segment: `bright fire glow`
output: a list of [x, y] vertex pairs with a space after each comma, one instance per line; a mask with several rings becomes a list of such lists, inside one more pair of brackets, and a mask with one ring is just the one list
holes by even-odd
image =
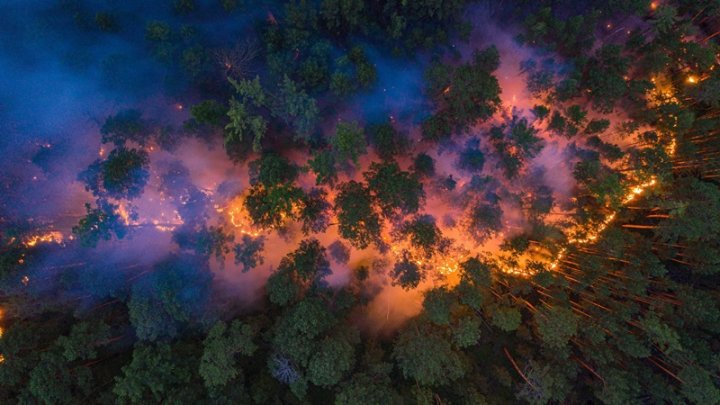
[[25, 239], [24, 244], [28, 247], [33, 247], [40, 243], [57, 243], [59, 244], [63, 242], [64, 238], [62, 233], [58, 231], [51, 231], [41, 234], [33, 235]]
[[259, 231], [253, 227], [252, 222], [247, 211], [244, 206], [244, 197], [239, 196], [230, 201], [230, 203], [225, 207], [216, 206], [215, 208], [218, 213], [226, 212], [229, 222], [242, 234], [256, 237], [260, 235]]

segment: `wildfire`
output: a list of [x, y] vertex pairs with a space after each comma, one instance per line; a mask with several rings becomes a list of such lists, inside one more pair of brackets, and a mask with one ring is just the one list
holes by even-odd
[[260, 232], [255, 229], [252, 225], [252, 222], [247, 211], [244, 206], [244, 197], [240, 196], [230, 201], [230, 203], [225, 207], [215, 206], [217, 213], [227, 212], [227, 216], [230, 222], [240, 233], [254, 237], [260, 236]]
[[64, 238], [62, 233], [58, 231], [52, 231], [45, 233], [31, 236], [25, 239], [24, 244], [27, 247], [33, 247], [40, 243], [56, 243], [60, 244], [63, 242]]
[[129, 213], [125, 204], [119, 204], [117, 211], [117, 213], [122, 219], [125, 225], [129, 225], [130, 223], [130, 213]]

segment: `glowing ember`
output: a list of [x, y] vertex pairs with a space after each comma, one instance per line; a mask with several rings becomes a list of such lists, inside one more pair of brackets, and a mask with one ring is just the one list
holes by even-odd
[[63, 242], [64, 238], [62, 233], [57, 231], [51, 231], [46, 233], [31, 236], [25, 239], [24, 244], [28, 247], [33, 247], [40, 243], [57, 243], [59, 244]]
[[225, 207], [216, 207], [216, 211], [220, 213], [226, 211], [230, 223], [242, 234], [256, 237], [261, 234], [252, 226], [252, 222], [247, 211], [244, 206], [244, 197], [240, 196], [235, 198]]
[[687, 77], [686, 82], [689, 84], [696, 84], [698, 83], [698, 79], [696, 76], [692, 75], [691, 75]]

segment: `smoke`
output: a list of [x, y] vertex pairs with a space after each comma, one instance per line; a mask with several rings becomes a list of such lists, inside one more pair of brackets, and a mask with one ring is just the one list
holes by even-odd
[[[1, 155], [0, 228], [27, 222], [39, 229], [54, 229], [66, 236], [64, 245], [44, 245], [18, 278], [17, 288], [68, 299], [83, 297], [83, 305], [119, 294], [127, 283], [179, 249], [171, 233], [181, 226], [224, 226], [237, 242], [251, 230], [233, 223], [229, 212], [249, 185], [248, 163], [234, 164], [225, 154], [219, 132], [200, 140], [182, 131], [182, 123], [189, 118], [188, 107], [197, 101], [197, 88], [224, 99], [228, 96], [222, 68], [202, 65], [201, 80], [186, 67], [161, 61], [151, 43], [145, 39], [144, 23], [165, 20], [176, 34], [188, 23], [196, 29], [191, 39], [209, 50], [232, 47], [249, 36], [254, 22], [269, 11], [260, 7], [231, 18], [209, 10], [208, 2], [200, 2], [200, 11], [191, 17], [176, 15], [165, 2], [134, 2], [112, 3], [119, 32], [103, 32], [94, 21], [98, 12], [108, 12], [104, 1], [10, 1], [0, 6], [4, 21], [0, 28], [0, 75], [13, 80], [0, 80], [0, 151]], [[547, 55], [516, 43], [513, 27], [499, 27], [482, 14], [488, 10], [481, 6], [466, 13], [475, 27], [468, 43], [456, 42], [453, 46], [461, 61], [470, 59], [472, 52], [494, 44], [499, 49], [501, 64], [496, 74], [501, 86], [503, 110], [490, 120], [441, 145], [422, 141], [418, 123], [431, 113], [431, 104], [424, 93], [423, 73], [429, 64], [429, 54], [400, 59], [365, 43], [363, 47], [377, 73], [377, 84], [335, 108], [337, 112], [320, 126], [327, 137], [339, 120], [356, 120], [365, 125], [388, 121], [410, 137], [409, 155], [397, 159], [403, 170], [411, 170], [416, 154], [425, 153], [434, 160], [435, 175], [423, 180], [426, 196], [423, 213], [433, 216], [444, 237], [454, 240], [452, 248], [438, 255], [426, 280], [410, 292], [391, 284], [388, 273], [408, 243], [392, 239], [395, 224], [387, 221], [382, 239], [390, 248], [381, 251], [374, 247], [359, 250], [342, 241], [334, 224], [321, 234], [311, 235], [329, 250], [332, 273], [326, 279], [333, 288], [355, 283], [358, 268], [370, 268], [370, 278], [361, 285], [370, 301], [362, 322], [375, 332], [386, 332], [420, 311], [424, 290], [456, 280], [458, 262], [463, 258], [497, 250], [504, 239], [528, 230], [528, 219], [521, 197], [543, 185], [551, 189], [556, 201], [568, 201], [574, 186], [569, 141], [555, 137], [538, 125], [545, 147], [513, 181], [506, 179], [487, 136], [490, 126], [505, 123], [512, 114], [535, 121], [529, 110], [538, 102], [527, 89], [521, 63], [529, 59], [544, 60]], [[127, 220], [131, 233], [122, 240], [101, 241], [95, 249], [82, 248], [68, 237], [84, 211], [84, 204], [95, 200], [77, 179], [77, 174], [106, 152], [110, 145], [101, 145], [100, 129], [105, 118], [128, 108], [138, 108], [154, 132], [167, 130], [172, 151], [154, 143], [142, 145], [150, 156], [150, 177], [142, 195], [122, 206], [138, 216]], [[257, 231], [264, 239], [263, 263], [246, 273], [231, 253], [208, 259], [217, 289], [228, 299], [248, 305], [260, 301], [266, 281], [282, 260], [304, 237], [299, 224], [290, 223], [283, 230]], [[500, 226], [481, 241], [468, 237], [467, 223], [473, 208], [485, 204], [501, 210]], [[340, 172], [339, 182], [363, 179], [362, 174], [378, 157], [371, 147], [356, 165]], [[482, 170], [474, 171], [459, 163], [469, 142], [485, 156]], [[298, 166], [305, 167], [308, 159], [307, 151], [294, 149], [284, 154]], [[315, 184], [314, 175], [302, 172], [297, 184], [308, 192]], [[62, 269], [69, 269], [65, 280], [55, 277]], [[337, 193], [330, 187], [327, 198], [331, 204]], [[558, 73], [567, 67], [558, 62]], [[449, 56], [445, 63], [459, 63]]]

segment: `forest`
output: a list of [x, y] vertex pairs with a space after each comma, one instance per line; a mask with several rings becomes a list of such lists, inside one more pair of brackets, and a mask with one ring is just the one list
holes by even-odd
[[713, 0], [3, 0], [0, 7], [0, 404], [420, 404], [720, 404], [720, 2]]

